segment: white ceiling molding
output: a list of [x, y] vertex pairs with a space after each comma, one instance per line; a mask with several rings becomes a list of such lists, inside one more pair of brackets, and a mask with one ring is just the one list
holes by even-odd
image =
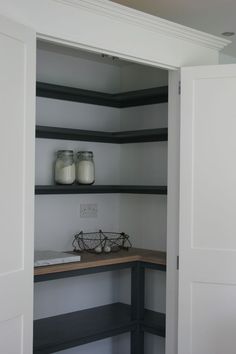
[[100, 50], [102, 49], [99, 47], [93, 47], [90, 45], [85, 45], [81, 43], [76, 43], [71, 41], [65, 40], [55, 37], [45, 36], [44, 34], [38, 33], [37, 38], [42, 41], [44, 41], [47, 43], [61, 45], [65, 47], [74, 48], [98, 55], [101, 53], [116, 57], [127, 62], [126, 63], [125, 65], [137, 64], [144, 65], [148, 65], [162, 69], [167, 70], [175, 70], [179, 68], [176, 66], [161, 63], [154, 60], [142, 59], [139, 57], [134, 57], [136, 56], [122, 54], [122, 55], [118, 52], [113, 51], [105, 49]]
[[183, 39], [202, 46], [220, 51], [226, 46], [231, 43], [231, 41], [200, 31], [181, 25], [172, 22], [128, 7], [106, 0], [52, 0], [55, 2], [74, 7], [75, 8], [83, 8], [91, 12], [99, 14], [111, 18], [115, 21], [136, 25], [150, 31], [161, 33], [167, 36]]
[[106, 55], [117, 57], [121, 60], [122, 60], [126, 61], [126, 65], [133, 64], [148, 65], [153, 67], [157, 67], [161, 69], [168, 70], [174, 70], [178, 69], [178, 67], [173, 65], [163, 64], [162, 62], [158, 62], [154, 60], [142, 59], [139, 57], [134, 56], [130, 55], [121, 54], [120, 52], [113, 51], [105, 49], [101, 49], [100, 47], [94, 47], [90, 45], [84, 45], [84, 44], [70, 41], [61, 39], [56, 37], [51, 37], [48, 35], [45, 36], [44, 34], [38, 33], [37, 36], [38, 39], [46, 42], [47, 43], [55, 44], [59, 45], [68, 46], [71, 48], [76, 48], [80, 50], [83, 50], [89, 53], [93, 53], [97, 55], [101, 53], [104, 54], [108, 54]]

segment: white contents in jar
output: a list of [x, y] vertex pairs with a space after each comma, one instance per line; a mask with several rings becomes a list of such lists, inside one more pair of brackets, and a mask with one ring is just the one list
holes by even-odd
[[75, 180], [75, 165], [74, 163], [70, 165], [66, 166], [62, 160], [58, 160], [56, 161], [55, 170], [55, 181], [60, 184], [73, 184]]
[[101, 253], [102, 251], [102, 247], [101, 246], [97, 246], [95, 249], [96, 254], [97, 253]]
[[94, 165], [93, 161], [86, 160], [82, 160], [77, 163], [76, 174], [76, 178], [78, 183], [85, 184], [90, 184], [94, 183], [95, 177], [95, 172]]

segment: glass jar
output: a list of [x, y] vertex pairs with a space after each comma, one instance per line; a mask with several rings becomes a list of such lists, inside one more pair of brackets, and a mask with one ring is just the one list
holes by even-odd
[[95, 167], [93, 157], [93, 152], [87, 151], [82, 151], [77, 153], [76, 172], [76, 181], [80, 184], [93, 184], [95, 180]]
[[57, 158], [55, 164], [55, 182], [59, 184], [73, 184], [75, 181], [75, 169], [74, 154], [72, 150], [59, 150], [57, 153]]

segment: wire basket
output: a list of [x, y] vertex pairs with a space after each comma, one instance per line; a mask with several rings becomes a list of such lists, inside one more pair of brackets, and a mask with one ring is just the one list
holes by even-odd
[[132, 247], [131, 243], [128, 235], [124, 233], [108, 232], [104, 232], [100, 229], [99, 232], [84, 233], [83, 231], [75, 235], [72, 244], [75, 252], [87, 252], [99, 254], [100, 253], [104, 253], [117, 252], [123, 249], [127, 250]]

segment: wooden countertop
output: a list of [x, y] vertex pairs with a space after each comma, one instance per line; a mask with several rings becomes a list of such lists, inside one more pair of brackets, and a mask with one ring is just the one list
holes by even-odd
[[166, 265], [166, 254], [165, 252], [142, 249], [136, 248], [132, 248], [127, 251], [125, 249], [115, 253], [104, 254], [80, 253], [81, 261], [71, 263], [37, 267], [34, 270], [34, 276], [63, 272], [70, 271], [74, 270], [92, 268], [102, 266], [118, 264], [136, 261], [140, 261], [160, 265]]

